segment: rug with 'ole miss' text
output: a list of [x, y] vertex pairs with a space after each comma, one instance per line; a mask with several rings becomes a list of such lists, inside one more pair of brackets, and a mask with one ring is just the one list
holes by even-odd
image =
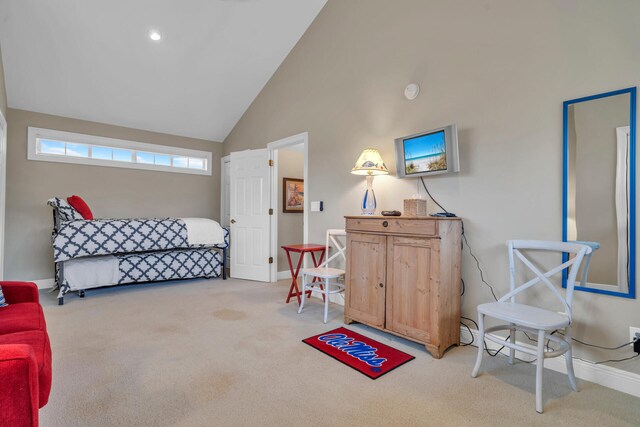
[[337, 360], [357, 370], [372, 379], [376, 379], [396, 368], [414, 359], [415, 357], [345, 328], [341, 327], [331, 331], [304, 339], [303, 342], [315, 348]]

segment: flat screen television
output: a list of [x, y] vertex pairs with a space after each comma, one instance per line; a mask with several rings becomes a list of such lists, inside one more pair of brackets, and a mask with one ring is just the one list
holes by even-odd
[[459, 172], [459, 160], [457, 136], [457, 125], [453, 124], [447, 126], [395, 139], [397, 174], [399, 178], [410, 178], [455, 172]]

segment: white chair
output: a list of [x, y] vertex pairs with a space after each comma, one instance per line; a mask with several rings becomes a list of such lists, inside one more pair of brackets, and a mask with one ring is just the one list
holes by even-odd
[[[476, 377], [479, 371], [483, 356], [485, 338], [509, 348], [509, 363], [513, 365], [516, 350], [532, 355], [536, 357], [536, 412], [543, 413], [542, 386], [542, 379], [544, 359], [565, 354], [566, 367], [571, 387], [577, 392], [577, 387], [573, 369], [571, 344], [572, 300], [576, 277], [585, 255], [590, 255], [592, 251], [591, 247], [583, 244], [562, 242], [517, 240], [508, 241], [510, 278], [510, 291], [496, 302], [478, 305], [479, 340], [476, 363], [471, 376]], [[540, 308], [534, 306], [516, 303], [516, 295], [539, 283], [543, 283], [563, 304], [563, 312]], [[521, 252], [525, 250], [545, 251], [574, 254], [567, 261], [543, 273]], [[515, 256], [536, 275], [536, 277], [516, 287]], [[516, 344], [516, 331], [535, 333], [537, 338], [537, 345], [535, 349]], [[562, 295], [548, 278], [569, 268], [566, 283], [566, 298]], [[509, 323], [485, 329], [484, 316], [492, 317]], [[494, 335], [486, 335], [499, 330], [506, 330], [510, 332], [509, 341]], [[545, 351], [545, 343], [548, 339], [558, 346], [555, 350]], [[564, 330], [564, 337], [550, 335], [554, 330]]]
[[[333, 229], [328, 229], [326, 236], [326, 259], [318, 268], [306, 268], [301, 270], [302, 278], [302, 298], [298, 313], [301, 313], [305, 304], [305, 300], [307, 292], [314, 291], [322, 293], [324, 301], [324, 323], [327, 323], [329, 299], [329, 295], [339, 293], [344, 291], [344, 285], [337, 280], [345, 275], [345, 270], [329, 267], [329, 263], [340, 256], [346, 264], [345, 245], [341, 245], [336, 237], [341, 236], [346, 236], [345, 230]], [[330, 242], [333, 244], [336, 250], [333, 255], [329, 256], [330, 250]], [[315, 281], [316, 278], [320, 280]]]

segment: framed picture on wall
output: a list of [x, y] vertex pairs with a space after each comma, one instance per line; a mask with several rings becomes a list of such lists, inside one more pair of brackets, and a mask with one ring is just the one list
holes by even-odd
[[289, 178], [285, 177], [283, 179], [283, 213], [302, 213], [304, 209], [304, 179]]

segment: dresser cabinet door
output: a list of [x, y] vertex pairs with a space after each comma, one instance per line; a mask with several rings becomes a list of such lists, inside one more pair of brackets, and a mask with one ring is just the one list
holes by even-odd
[[437, 325], [437, 293], [439, 277], [439, 239], [401, 237], [389, 236], [387, 246], [388, 254], [387, 263], [388, 284], [386, 298], [386, 328], [392, 331], [429, 344], [436, 336], [433, 327]]
[[358, 233], [347, 233], [347, 253], [346, 288], [345, 317], [373, 326], [384, 327], [385, 315], [385, 293], [386, 285], [385, 281], [386, 273], [386, 236]]

